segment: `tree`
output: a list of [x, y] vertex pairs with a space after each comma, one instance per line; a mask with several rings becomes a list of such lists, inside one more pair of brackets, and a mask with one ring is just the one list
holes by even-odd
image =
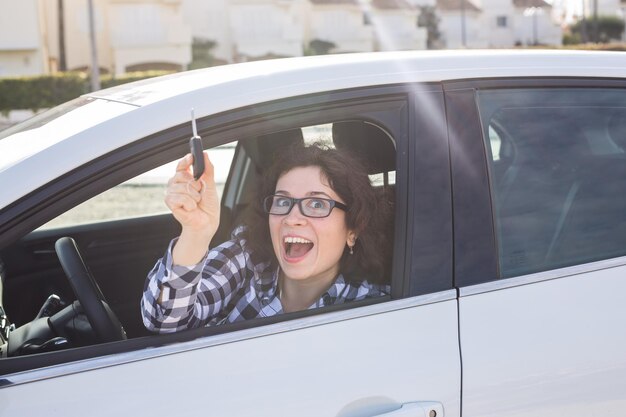
[[304, 55], [324, 55], [329, 54], [331, 50], [337, 46], [333, 42], [321, 40], [319, 39], [315, 39], [310, 41], [308, 47], [305, 46]]
[[215, 59], [211, 52], [217, 45], [215, 41], [207, 39], [199, 38], [193, 38], [192, 45], [192, 61], [189, 65], [188, 69], [195, 69], [209, 67], [215, 65]]
[[434, 6], [422, 6], [420, 9], [420, 13], [417, 20], [417, 27], [425, 27], [427, 30], [427, 49], [439, 49], [441, 46], [441, 33], [438, 28], [439, 23], [441, 19], [436, 14], [436, 10]]
[[600, 43], [608, 43], [612, 40], [620, 40], [624, 31], [624, 22], [621, 18], [612, 16], [599, 16], [597, 19], [591, 18], [579, 21], [570, 26], [570, 34], [568, 38], [564, 39], [564, 43], [580, 43], [584, 30], [588, 34], [595, 35], [594, 25], [597, 25], [597, 39], [592, 39], [593, 42]]

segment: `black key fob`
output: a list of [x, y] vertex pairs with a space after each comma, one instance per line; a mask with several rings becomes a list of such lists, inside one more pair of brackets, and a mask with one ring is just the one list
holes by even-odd
[[198, 180], [202, 175], [205, 169], [203, 151], [201, 138], [199, 136], [195, 136], [189, 139], [190, 151], [193, 157], [193, 172], [194, 180]]
[[192, 108], [191, 113], [191, 119], [193, 136], [190, 138], [189, 143], [190, 151], [192, 155], [193, 159], [193, 170], [194, 180], [198, 180], [202, 175], [205, 169], [204, 160], [203, 150], [201, 137], [197, 133], [197, 129], [194, 111]]

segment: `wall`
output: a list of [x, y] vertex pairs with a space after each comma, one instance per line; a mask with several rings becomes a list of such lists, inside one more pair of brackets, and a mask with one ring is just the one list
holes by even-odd
[[41, 19], [40, 4], [39, 0], [0, 0], [0, 10], [4, 11], [0, 16], [0, 77], [45, 74], [48, 70], [48, 62], [47, 51], [44, 39], [43, 20]]
[[381, 10], [372, 9], [372, 17], [374, 24], [374, 29], [376, 40], [376, 50], [386, 51], [387, 50], [402, 50], [427, 49], [427, 28], [417, 28], [418, 10], [393, 9]]
[[313, 5], [311, 8], [310, 23], [310, 40], [317, 39], [334, 43], [336, 47], [332, 52], [365, 52], [372, 51], [374, 38], [372, 25], [365, 25], [364, 20], [363, 13], [358, 6], [344, 5]]

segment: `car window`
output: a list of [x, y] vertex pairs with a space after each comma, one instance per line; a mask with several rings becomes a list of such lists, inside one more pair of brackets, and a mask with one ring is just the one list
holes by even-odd
[[[9, 360], [13, 370], [31, 369], [49, 365], [48, 359], [39, 357], [44, 348], [32, 348], [22, 351], [24, 342], [19, 335], [27, 336], [33, 322], [39, 323], [46, 316], [54, 316], [73, 306], [73, 301], [78, 298], [59, 262], [60, 252], [58, 243], [73, 240], [91, 276], [125, 331], [126, 338], [136, 340], [151, 334], [142, 318], [140, 304], [147, 276], [167, 251], [168, 246], [180, 233], [180, 226], [172, 215], [150, 215], [169, 212], [163, 201], [166, 183], [175, 171], [175, 165], [187, 149], [177, 136], [173, 136], [176, 146], [165, 150], [173, 161], [115, 186], [129, 167], [109, 171], [108, 189], [77, 206], [70, 199], [65, 206], [66, 212], [26, 235], [0, 252], [0, 258], [11, 272], [5, 306], [17, 331]], [[211, 248], [231, 239], [232, 233], [248, 222], [253, 211], [258, 211], [257, 199], [260, 181], [279, 153], [298, 140], [306, 144], [323, 141], [329, 147], [339, 148], [361, 159], [375, 189], [377, 199], [387, 203], [385, 216], [380, 216], [380, 237], [388, 238], [389, 244], [375, 245], [380, 259], [369, 259], [376, 266], [360, 272], [356, 278], [381, 284], [381, 294], [350, 304], [357, 308], [391, 299], [394, 288], [401, 294], [402, 286], [396, 284], [404, 278], [398, 274], [393, 250], [399, 235], [393, 215], [406, 204], [406, 193], [396, 191], [396, 178], [400, 183], [398, 190], [402, 190], [407, 176], [396, 175], [397, 143], [407, 148], [405, 125], [397, 122], [405, 116], [402, 98], [385, 113], [387, 119], [379, 117], [380, 110], [370, 103], [358, 112], [351, 108], [313, 111], [234, 127], [225, 131], [207, 132], [206, 121], [199, 121], [199, 132], [207, 144], [226, 144], [206, 149], [216, 169], [216, 180], [221, 200], [220, 223]], [[54, 356], [53, 363], [61, 363], [81, 357], [98, 356], [100, 351], [93, 338], [83, 340], [74, 347], [92, 345], [87, 350], [77, 349], [72, 354]], [[74, 191], [74, 201], [94, 194], [82, 180], [83, 187]], [[73, 327], [65, 339], [78, 340]], [[341, 305], [323, 305], [329, 309], [343, 309]], [[245, 327], [254, 327], [261, 323], [252, 320]], [[133, 169], [147, 166], [148, 161], [143, 161]], [[301, 317], [311, 313], [303, 311], [292, 317]], [[180, 341], [193, 336], [180, 333]], [[218, 333], [230, 330], [205, 330]], [[116, 351], [123, 351], [128, 348], [121, 346]], [[119, 157], [128, 160], [126, 154]], [[92, 334], [87, 325], [86, 332]]]
[[[164, 202], [164, 194], [167, 182], [174, 172], [178, 161], [172, 161], [120, 184], [90, 199], [41, 226], [39, 230], [78, 225], [88, 223], [151, 215], [169, 212]], [[207, 151], [211, 160], [215, 167], [216, 183], [218, 190], [218, 195], [221, 197], [231, 164], [236, 144], [227, 144]]]
[[626, 125], [626, 89], [524, 89], [483, 91], [478, 94], [485, 144], [489, 154], [492, 194], [498, 243], [501, 277], [509, 277], [626, 255]]

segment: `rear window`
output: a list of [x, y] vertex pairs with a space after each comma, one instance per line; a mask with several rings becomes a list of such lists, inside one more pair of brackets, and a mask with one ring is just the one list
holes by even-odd
[[626, 90], [589, 88], [590, 89], [521, 89], [482, 91], [478, 93], [485, 145], [488, 151], [501, 276], [509, 277], [626, 255]]

